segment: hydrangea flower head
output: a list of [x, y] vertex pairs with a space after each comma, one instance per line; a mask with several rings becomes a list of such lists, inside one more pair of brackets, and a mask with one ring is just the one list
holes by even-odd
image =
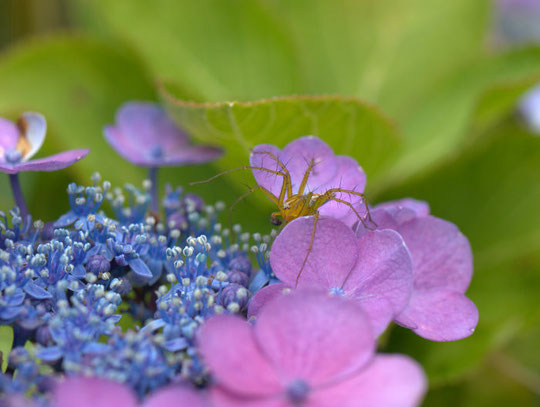
[[22, 114], [17, 123], [11, 121], [0, 117], [0, 171], [9, 174], [15, 174], [25, 171], [54, 171], [66, 168], [87, 155], [89, 151], [88, 149], [80, 149], [67, 151], [44, 158], [35, 160], [30, 160], [40, 149], [44, 141], [46, 133], [46, 122], [44, 117], [37, 113], [27, 112]]
[[[199, 332], [199, 346], [204, 359], [215, 377], [216, 385], [212, 392], [212, 400], [216, 406], [345, 406], [397, 406], [404, 407], [418, 405], [425, 390], [426, 383], [423, 371], [417, 363], [407, 357], [399, 355], [374, 355], [375, 343], [369, 320], [356, 303], [316, 292], [301, 291], [279, 297], [270, 302], [262, 309], [254, 327], [236, 316], [217, 316], [206, 322]], [[234, 351], [238, 343], [242, 343], [242, 352]]]
[[[362, 193], [366, 183], [366, 176], [363, 170], [352, 157], [335, 155], [331, 148], [322, 140], [314, 136], [305, 136], [291, 142], [281, 150], [276, 146], [268, 144], [257, 145], [252, 151], [250, 158], [251, 166], [265, 168], [272, 171], [282, 171], [280, 163], [290, 172], [293, 193], [296, 194], [312, 160], [314, 164], [307, 180], [306, 191], [318, 193], [323, 193], [332, 188], [339, 188]], [[274, 196], [279, 197], [284, 182], [283, 177], [269, 172], [254, 169], [253, 174], [258, 184], [271, 192]], [[358, 219], [350, 207], [340, 202], [328, 201], [319, 210], [320, 214], [335, 217], [339, 219]], [[356, 211], [361, 211], [363, 206], [362, 198], [352, 194], [337, 192], [335, 197], [355, 206]], [[362, 206], [357, 205], [360, 201]]]
[[303, 217], [295, 220], [287, 225], [274, 241], [270, 254], [270, 260], [274, 273], [283, 282], [268, 286], [257, 293], [250, 304], [250, 315], [254, 315], [264, 303], [282, 292], [284, 288], [304, 288], [317, 289], [333, 294], [343, 296], [360, 304], [368, 314], [374, 327], [376, 335], [382, 333], [390, 321], [406, 307], [410, 297], [412, 288], [412, 266], [410, 254], [399, 234], [391, 230], [370, 231], [360, 238], [356, 237], [352, 229], [337, 219], [326, 217], [320, 217], [317, 223], [312, 247], [299, 278], [297, 279], [307, 252], [313, 228], [313, 217]]
[[171, 121], [164, 110], [158, 104], [147, 102], [127, 102], [117, 111], [115, 125], [106, 126], [104, 130], [105, 137], [108, 142], [122, 157], [136, 165], [146, 167], [178, 166], [179, 165], [205, 163], [219, 158], [222, 154], [222, 149], [210, 146], [196, 146], [190, 145], [188, 136]]
[[[472, 252], [467, 238], [450, 222], [429, 215], [429, 207], [426, 203], [408, 199], [379, 205], [370, 212], [379, 229], [391, 229], [397, 231], [403, 238], [412, 256], [414, 281], [411, 299], [407, 307], [396, 319], [399, 324], [409, 328], [424, 338], [437, 341], [450, 341], [464, 338], [472, 334], [478, 322], [478, 311], [474, 303], [464, 295], [470, 283], [473, 271]], [[359, 228], [356, 234], [363, 237], [372, 233], [363, 228]]]

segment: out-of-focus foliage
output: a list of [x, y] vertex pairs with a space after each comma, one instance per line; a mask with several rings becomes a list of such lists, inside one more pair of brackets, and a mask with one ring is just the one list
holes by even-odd
[[[66, 173], [21, 176], [34, 214], [45, 217], [65, 212], [67, 202], [56, 203], [55, 197], [71, 178], [87, 177], [96, 169], [113, 182], [140, 182], [145, 174], [116, 156], [103, 140], [101, 126], [113, 121], [115, 108], [128, 99], [156, 99], [156, 81], [167, 84], [160, 94], [178, 123], [186, 127], [196, 139], [223, 145], [229, 154], [214, 166], [164, 170], [161, 179], [183, 183], [208, 177], [223, 169], [248, 163], [247, 150], [258, 142], [283, 144], [306, 133], [317, 133], [339, 153], [352, 154], [367, 171], [369, 197], [381, 200], [407, 195], [429, 201], [434, 214], [456, 223], [472, 242], [476, 268], [469, 296], [479, 305], [480, 323], [472, 338], [449, 344], [427, 342], [397, 327], [391, 332], [387, 349], [410, 353], [424, 365], [434, 386], [425, 405], [462, 405], [466, 406], [527, 405], [538, 401], [538, 381], [524, 369], [538, 372], [538, 330], [531, 329], [540, 322], [536, 293], [540, 286], [540, 140], [531, 134], [513, 111], [518, 96], [540, 76], [540, 50], [532, 48], [504, 51], [491, 48], [490, 34], [493, 5], [488, 0], [337, 0], [203, 0], [73, 0], [65, 2], [71, 13], [71, 28], [86, 33], [22, 42], [0, 56], [0, 113], [13, 117], [26, 108], [41, 111], [48, 117], [50, 129], [43, 155], [67, 148], [90, 147], [93, 153]], [[240, 181], [250, 178], [228, 177], [197, 188], [207, 199], [232, 201], [244, 188]], [[251, 230], [267, 222], [264, 206], [252, 198], [239, 219]], [[6, 192], [0, 198], [2, 210], [12, 203]], [[340, 97], [289, 97], [296, 94], [309, 95], [336, 94]], [[0, 189], [8, 191], [4, 177], [0, 177]], [[252, 103], [258, 98], [288, 97]]]
[[9, 351], [11, 350], [13, 339], [13, 330], [11, 326], [0, 326], [0, 350], [2, 362], [0, 366], [1, 371], [4, 373], [7, 367]]
[[326, 140], [331, 140], [335, 153], [355, 156], [368, 175], [374, 178], [386, 168], [399, 146], [399, 140], [394, 127], [389, 120], [374, 108], [356, 99], [328, 96], [296, 96], [270, 99], [254, 102], [197, 103], [180, 101], [166, 89], [162, 89], [163, 101], [170, 114], [194, 137], [207, 142], [219, 143], [227, 149], [226, 159], [221, 162], [227, 169], [245, 161], [254, 145], [270, 142], [282, 147], [297, 138], [299, 134], [314, 134]]

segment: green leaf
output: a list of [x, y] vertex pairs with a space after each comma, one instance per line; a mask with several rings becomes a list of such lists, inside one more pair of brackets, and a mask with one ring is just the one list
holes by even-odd
[[0, 326], [0, 351], [2, 362], [0, 367], [2, 372], [5, 372], [7, 368], [9, 355], [13, 342], [13, 330], [11, 326]]
[[[57, 217], [68, 210], [66, 187], [69, 182], [75, 180], [89, 185], [91, 172], [98, 171], [116, 187], [128, 182], [138, 185], [146, 176], [145, 171], [122, 159], [105, 141], [102, 132], [103, 126], [114, 122], [115, 111], [123, 103], [130, 100], [151, 100], [155, 98], [153, 81], [148, 75], [137, 57], [125, 47], [117, 47], [100, 40], [76, 36], [64, 37], [60, 36], [29, 42], [24, 42], [3, 54], [0, 59], [0, 113], [15, 118], [24, 110], [35, 110], [44, 114], [48, 122], [48, 134], [39, 157], [74, 148], [90, 148], [91, 152], [85, 159], [66, 170], [52, 173], [22, 173], [20, 177], [33, 215], [46, 220]], [[197, 166], [198, 175], [191, 167], [164, 170], [160, 174], [161, 181], [180, 183], [198, 180], [217, 173], [213, 165]], [[237, 195], [236, 190], [225, 181], [212, 189], [197, 188], [212, 203], [217, 199], [233, 200]], [[0, 174], [2, 192], [0, 202], [4, 210], [12, 206], [7, 178]], [[47, 199], [47, 205], [42, 204]]]
[[338, 0], [330, 2], [325, 0], [233, 0], [225, 2], [218, 0], [206, 0], [202, 2], [157, 0], [150, 3], [143, 0], [119, 0], [112, 2], [97, 0], [92, 2], [78, 1], [71, 8], [83, 23], [96, 31], [98, 20], [138, 49], [158, 76], [170, 78], [206, 101], [235, 100], [249, 100], [295, 93], [336, 93], [367, 98], [395, 111], [411, 109], [411, 101], [420, 104], [419, 96], [439, 80], [470, 60], [474, 60], [482, 46], [488, 19], [488, 1], [445, 0], [387, 0], [383, 2]]
[[[484, 95], [488, 91], [497, 87], [506, 87], [507, 91], [513, 88], [514, 98], [524, 86], [515, 86], [520, 83], [523, 85], [540, 76], [540, 48], [529, 48], [512, 51], [484, 59], [474, 64], [469, 65], [451, 77], [432, 88], [425, 98], [423, 105], [414, 111], [410, 111], [407, 118], [398, 118], [405, 136], [405, 143], [402, 155], [389, 174], [389, 178], [396, 182], [434, 166], [469, 140], [471, 128], [477, 118], [477, 106], [499, 99]], [[492, 111], [492, 119], [498, 121], [508, 112], [504, 109], [499, 112]], [[510, 106], [506, 102], [506, 110]]]
[[330, 96], [313, 97], [307, 96], [296, 96], [270, 99], [253, 102], [230, 102], [210, 104], [187, 102], [176, 98], [171, 87], [164, 86], [160, 91], [165, 106], [177, 123], [197, 139], [205, 142], [216, 143], [226, 148], [228, 155], [219, 163], [226, 168], [236, 167], [240, 164], [247, 164], [250, 150], [257, 144], [270, 142], [280, 147], [303, 135], [315, 134], [330, 144], [337, 154], [346, 154], [355, 157], [366, 171], [370, 179], [375, 179], [385, 168], [399, 147], [395, 129], [388, 119], [373, 107], [353, 98]]

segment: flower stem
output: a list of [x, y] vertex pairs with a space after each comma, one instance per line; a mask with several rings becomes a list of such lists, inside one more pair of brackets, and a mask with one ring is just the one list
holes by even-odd
[[151, 187], [150, 191], [151, 195], [151, 208], [153, 212], [158, 212], [159, 210], [158, 197], [158, 167], [151, 167], [149, 170], [149, 179], [151, 182]]
[[22, 219], [25, 221], [29, 213], [20, 185], [19, 180], [17, 172], [16, 174], [9, 174], [9, 178], [12, 191], [15, 202], [19, 209]]

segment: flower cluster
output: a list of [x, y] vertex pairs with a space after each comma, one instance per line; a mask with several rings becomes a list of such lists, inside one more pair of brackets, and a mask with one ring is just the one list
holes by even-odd
[[151, 169], [141, 188], [130, 185], [117, 189], [94, 173], [91, 186], [68, 185], [67, 192], [71, 210], [52, 223], [33, 222], [17, 208], [0, 216], [0, 324], [12, 326], [14, 338], [7, 371], [0, 375], [0, 389], [7, 405], [60, 407], [76, 405], [143, 407], [183, 405], [196, 406], [417, 406], [426, 392], [426, 379], [420, 364], [403, 355], [377, 353], [377, 339], [393, 321], [432, 341], [463, 339], [473, 332], [479, 317], [475, 305], [464, 295], [472, 276], [472, 257], [467, 239], [450, 223], [430, 215], [428, 205], [411, 199], [368, 207], [363, 194], [367, 176], [351, 157], [338, 156], [321, 140], [312, 136], [296, 139], [282, 150], [269, 144], [255, 147], [250, 162], [260, 190], [279, 204], [284, 228], [267, 235], [246, 232], [239, 224], [226, 228], [220, 222], [223, 202], [208, 205], [198, 196], [167, 185], [162, 200], [157, 195], [157, 167], [208, 161], [222, 153], [216, 148], [190, 146], [184, 133], [174, 125], [157, 105], [131, 102], [118, 111], [117, 125], [105, 128], [105, 138], [126, 159]]

